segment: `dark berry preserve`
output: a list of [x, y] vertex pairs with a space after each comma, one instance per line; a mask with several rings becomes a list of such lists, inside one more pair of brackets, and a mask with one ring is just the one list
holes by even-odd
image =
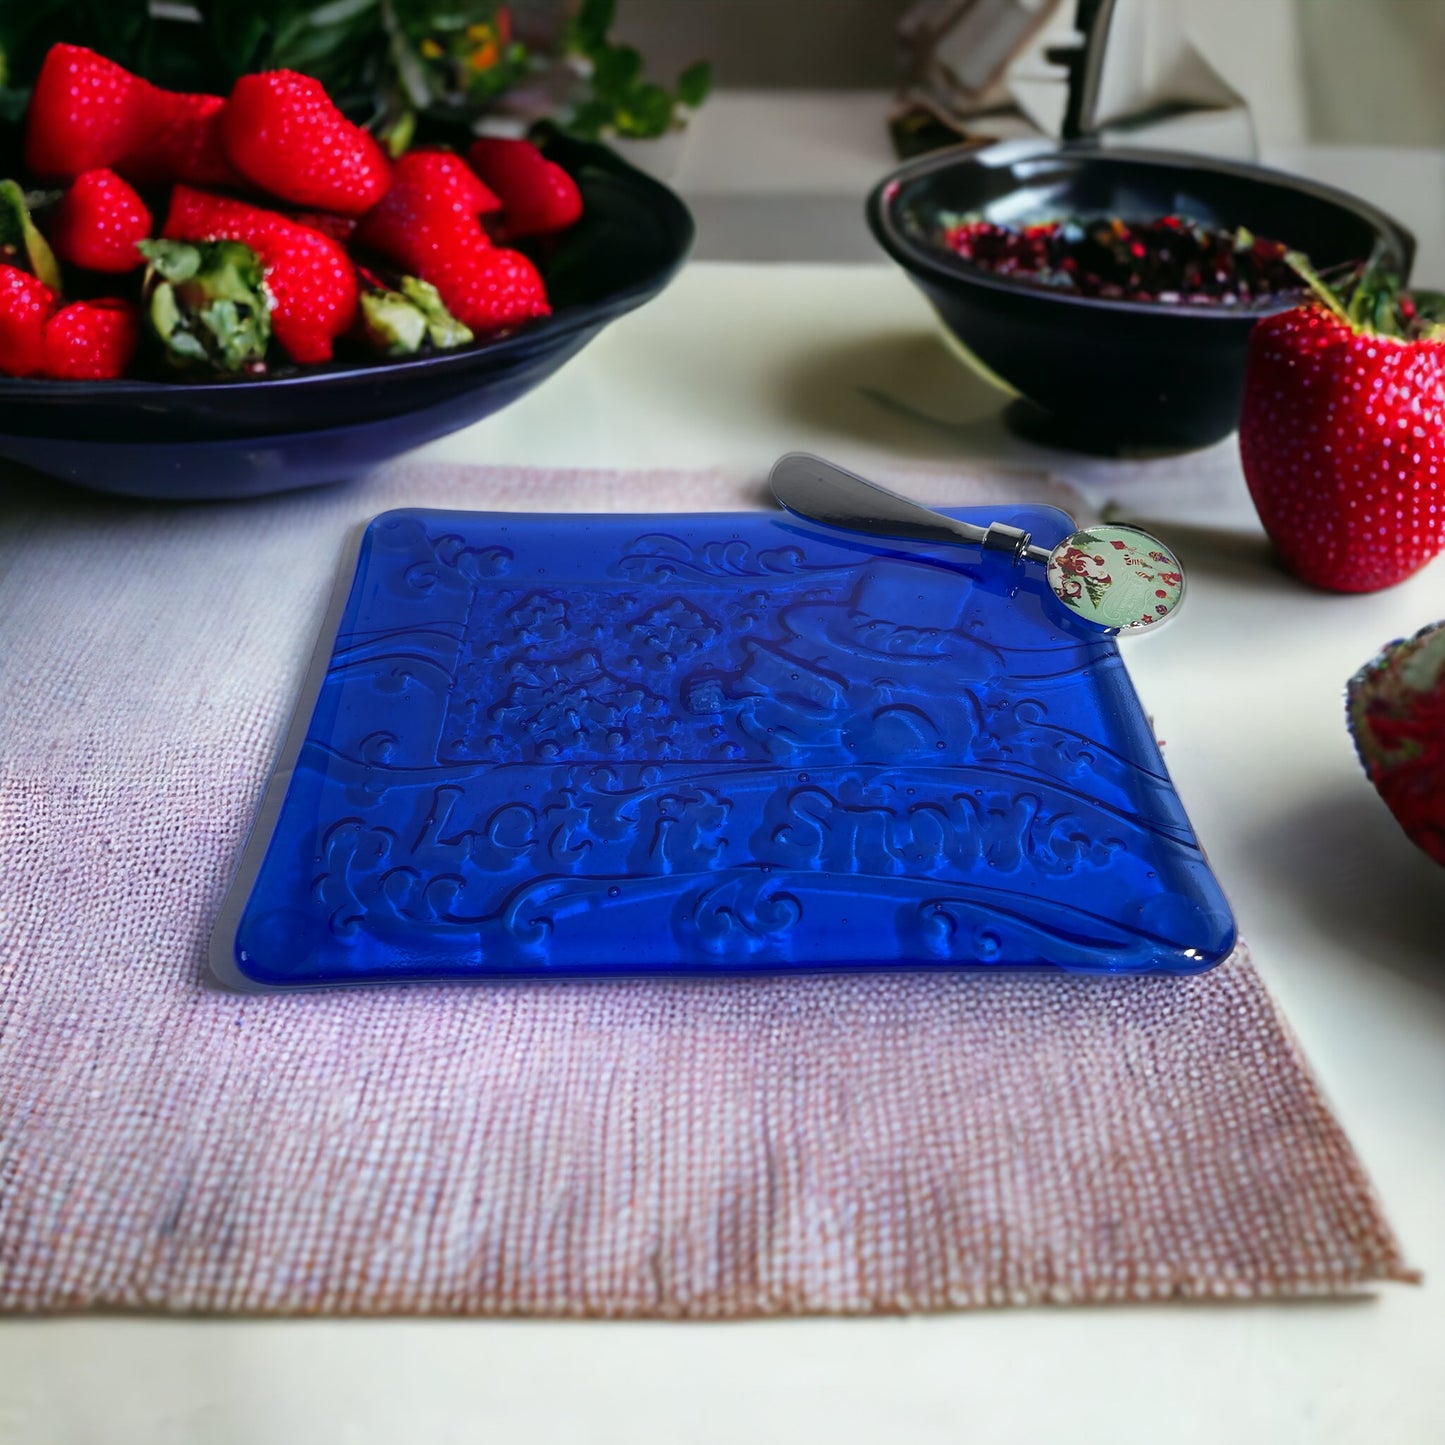
[[1146, 221], [1127, 221], [1114, 217], [1057, 219], [1014, 227], [972, 218], [946, 222], [941, 232], [944, 245], [964, 259], [989, 273], [1087, 297], [1170, 304], [1238, 306], [1304, 290], [1303, 282], [1288, 260], [1289, 249], [1280, 242], [1255, 236], [1243, 229], [1231, 231], [1172, 216]]

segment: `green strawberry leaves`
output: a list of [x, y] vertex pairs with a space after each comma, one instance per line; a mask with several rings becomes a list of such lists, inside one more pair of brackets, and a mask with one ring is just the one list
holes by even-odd
[[415, 277], [405, 276], [395, 290], [379, 286], [364, 290], [361, 297], [362, 328], [365, 339], [375, 349], [392, 356], [415, 355], [428, 343], [437, 350], [452, 349], [474, 341], [474, 333], [449, 312], [434, 286]]
[[62, 280], [59, 265], [49, 245], [31, 220], [26, 194], [18, 182], [9, 179], [0, 181], [0, 261], [33, 275], [58, 295], [62, 292]]
[[194, 243], [160, 240], [139, 243], [149, 263], [143, 283], [144, 312], [150, 329], [173, 365], [227, 373], [254, 372], [262, 368], [271, 333], [270, 299], [263, 285], [264, 273], [261, 261], [250, 247], [237, 242]]
[[1298, 252], [1288, 252], [1285, 259], [1323, 305], [1357, 331], [1400, 340], [1445, 339], [1445, 293], [1427, 290], [1406, 291], [1397, 272], [1373, 260], [1355, 269], [1340, 284], [1330, 284], [1314, 268], [1307, 257]]

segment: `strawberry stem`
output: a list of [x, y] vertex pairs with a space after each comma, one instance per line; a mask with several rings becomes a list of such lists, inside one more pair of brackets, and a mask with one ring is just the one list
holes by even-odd
[[1351, 276], [1333, 286], [1315, 271], [1307, 256], [1292, 250], [1283, 258], [1320, 303], [1355, 332], [1409, 342], [1421, 340], [1439, 341], [1445, 338], [1445, 294], [1425, 290], [1403, 291], [1401, 278], [1376, 258], [1356, 268]]
[[1291, 250], [1286, 253], [1284, 260], [1300, 277], [1319, 300], [1337, 317], [1348, 324], [1353, 324], [1351, 318], [1335, 292], [1322, 279], [1314, 269], [1307, 256], [1302, 252]]

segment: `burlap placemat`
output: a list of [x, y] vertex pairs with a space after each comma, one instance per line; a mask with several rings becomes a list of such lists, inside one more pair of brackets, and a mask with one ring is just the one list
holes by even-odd
[[[1247, 956], [1187, 981], [912, 975], [773, 981], [430, 988], [291, 997], [231, 997], [204, 981], [205, 943], [307, 658], [346, 527], [397, 504], [557, 510], [715, 509], [756, 504], [757, 487], [712, 475], [552, 473], [401, 467], [361, 485], [242, 505], [167, 509], [21, 487], [0, 508], [0, 1308], [34, 1310], [107, 1306], [262, 1313], [466, 1313], [707, 1317], [941, 1309], [990, 1304], [1325, 1293], [1411, 1276], [1357, 1161]], [[1048, 495], [1016, 478], [953, 477], [931, 488], [940, 501]]]

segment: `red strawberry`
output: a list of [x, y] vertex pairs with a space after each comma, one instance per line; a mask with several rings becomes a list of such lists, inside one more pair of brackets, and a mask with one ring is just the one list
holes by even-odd
[[94, 169], [110, 168], [139, 185], [187, 183], [235, 185], [239, 179], [226, 160], [220, 144], [219, 126], [222, 98], [164, 91], [89, 49], [58, 43], [47, 53], [33, 91], [26, 117], [25, 156], [28, 167], [43, 178], [68, 179]]
[[148, 84], [111, 61], [83, 47], [58, 43], [48, 52], [36, 80], [26, 116], [25, 161], [29, 169], [42, 178], [70, 178], [90, 170], [110, 167], [134, 148], [139, 136], [141, 95]]
[[1445, 547], [1445, 341], [1412, 300], [1378, 278], [1365, 278], [1346, 311], [1334, 298], [1261, 320], [1252, 331], [1240, 430], [1242, 465], [1258, 514], [1287, 567], [1304, 581], [1337, 592], [1364, 592], [1390, 586], [1411, 575]]
[[317, 79], [286, 70], [240, 77], [222, 113], [221, 132], [227, 155], [233, 166], [254, 185], [296, 205], [360, 216], [381, 200], [390, 182], [390, 164], [377, 141], [338, 112]]
[[450, 256], [438, 255], [420, 275], [435, 286], [448, 311], [474, 333], [484, 333], [550, 314], [544, 283], [532, 262], [517, 250], [490, 248], [483, 251]]
[[71, 186], [56, 209], [51, 225], [50, 240], [59, 258], [84, 269], [121, 274], [137, 268], [143, 259], [135, 244], [152, 236], [152, 215], [134, 189], [111, 170], [101, 169], [84, 172]]
[[359, 223], [357, 217], [348, 217], [320, 211], [298, 211], [290, 214], [288, 218], [298, 224], [319, 232], [344, 247], [349, 247]]
[[1430, 625], [1411, 638], [1393, 643], [1349, 681], [1348, 718], [1359, 756], [1372, 783], [1411, 840], [1437, 862], [1445, 866], [1445, 622]]
[[436, 287], [448, 312], [474, 332], [490, 331], [550, 313], [542, 280], [530, 260], [515, 251], [495, 249], [477, 217], [479, 209], [494, 210], [497, 200], [456, 155], [422, 151], [404, 155], [396, 164], [393, 185], [384, 200], [364, 218], [355, 238], [359, 245], [372, 249]]
[[364, 217], [355, 235], [358, 244], [383, 255], [404, 269], [420, 272], [439, 248], [449, 252], [486, 249], [492, 243], [477, 218], [480, 213], [499, 209], [500, 203], [458, 156], [443, 151], [414, 151], [403, 155], [394, 164], [392, 185], [383, 201]]
[[134, 357], [139, 338], [140, 324], [138, 308], [131, 302], [113, 298], [73, 302], [54, 312], [46, 323], [44, 335], [44, 372], [53, 379], [115, 379], [125, 375]]
[[519, 139], [483, 138], [473, 143], [467, 155], [472, 168], [502, 200], [506, 233], [511, 239], [551, 233], [573, 225], [582, 215], [582, 197], [575, 182], [560, 165], [546, 159], [534, 144]]
[[163, 235], [167, 239], [191, 241], [233, 240], [245, 243], [256, 252], [265, 267], [266, 285], [272, 297], [272, 325], [275, 337], [293, 360], [306, 364], [331, 360], [334, 340], [350, 327], [357, 313], [358, 287], [354, 267], [343, 249], [328, 237], [272, 211], [184, 186], [175, 187]]
[[55, 305], [55, 294], [35, 277], [12, 266], [0, 264], [0, 373], [17, 377], [40, 374], [45, 368], [45, 325]]
[[204, 186], [244, 187], [242, 179], [228, 161], [222, 141], [221, 124], [225, 99], [216, 95], [173, 92], [147, 85], [141, 102], [143, 144], [124, 157], [118, 169], [141, 185], [180, 183]]
[[420, 150], [410, 153], [406, 158], [411, 164], [410, 175], [414, 182], [420, 181], [434, 198], [445, 195], [448, 207], [457, 213], [474, 216], [499, 212], [503, 204], [500, 198], [461, 157], [451, 152]]

